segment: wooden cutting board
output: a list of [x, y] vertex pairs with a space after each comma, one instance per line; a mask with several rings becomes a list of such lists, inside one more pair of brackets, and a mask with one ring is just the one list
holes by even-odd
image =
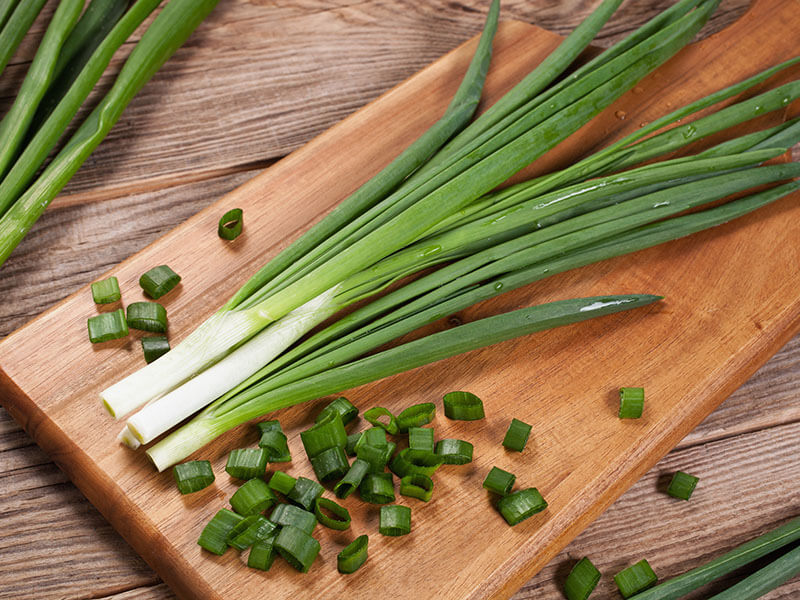
[[[218, 477], [214, 486], [187, 498], [177, 494], [169, 473], [157, 475], [144, 457], [115, 444], [119, 426], [99, 407], [98, 391], [143, 364], [137, 336], [95, 347], [86, 340], [85, 320], [97, 311], [87, 287], [0, 342], [0, 400], [118, 530], [180, 596], [188, 598], [262, 598], [267, 589], [272, 597], [331, 598], [379, 593], [398, 598], [502, 598], [510, 595], [665, 453], [800, 328], [800, 209], [796, 195], [739, 221], [684, 240], [561, 275], [484, 303], [427, 329], [436, 330], [506, 310], [554, 299], [611, 293], [647, 292], [665, 295], [663, 304], [512, 341], [346, 392], [362, 410], [378, 404], [396, 411], [419, 401], [437, 402], [436, 437], [458, 437], [475, 443], [475, 462], [464, 467], [444, 467], [437, 473], [435, 498], [428, 504], [398, 496], [398, 502], [413, 507], [414, 533], [404, 538], [384, 538], [377, 533], [377, 509], [352, 498], [344, 502], [354, 517], [351, 531], [339, 533], [317, 528], [323, 549], [309, 576], [301, 576], [279, 561], [268, 574], [248, 570], [234, 552], [212, 558], [194, 544], [203, 525], [237, 487], [223, 471], [228, 450], [257, 442], [252, 425], [223, 436], [196, 456], [211, 459]], [[248, 275], [387, 162], [438, 117], [456, 87], [474, 47], [474, 40], [449, 54], [111, 271], [120, 280], [125, 304], [142, 299], [137, 276], [154, 265], [168, 263], [184, 277], [181, 287], [165, 298], [173, 344], [216, 308]], [[538, 172], [562, 165], [682, 104], [797, 54], [800, 1], [762, 0], [734, 26], [681, 53], [528, 172]], [[512, 21], [501, 26], [486, 91], [487, 104], [493, 102], [559, 42], [558, 36]], [[548, 510], [512, 529], [493, 510], [480, 482], [493, 464], [514, 472], [521, 487], [536, 486], [550, 502]], [[311, 476], [298, 436], [326, 400], [279, 412], [295, 460], [288, 473]], [[488, 418], [474, 423], [450, 422], [441, 415], [441, 395], [454, 389], [467, 389], [483, 397]], [[360, 533], [370, 533], [370, 560], [355, 576], [336, 574], [335, 557], [343, 545]], [[644, 385], [648, 399], [644, 419], [624, 422], [616, 418], [616, 390], [623, 385]], [[506, 453], [499, 444], [512, 416], [534, 425], [532, 440], [523, 454]], [[246, 210], [246, 233], [230, 245], [215, 235], [218, 216], [234, 205]], [[770, 115], [762, 126], [786, 115]]]

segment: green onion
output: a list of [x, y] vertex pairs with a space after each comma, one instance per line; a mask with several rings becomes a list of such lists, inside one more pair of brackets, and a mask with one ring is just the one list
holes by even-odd
[[348, 456], [356, 456], [356, 447], [362, 436], [362, 432], [357, 432], [347, 436], [345, 451]]
[[146, 363], [150, 363], [156, 360], [170, 350], [170, 346], [167, 337], [163, 336], [149, 336], [141, 338], [141, 344], [144, 357]]
[[247, 516], [262, 513], [276, 503], [278, 500], [273, 491], [264, 480], [258, 478], [249, 480], [241, 486], [230, 498], [230, 503], [234, 511], [243, 516]]
[[247, 480], [264, 477], [267, 463], [267, 452], [263, 449], [257, 449], [245, 448], [232, 450], [228, 457], [225, 469], [230, 476], [240, 479]]
[[316, 500], [323, 494], [324, 489], [319, 483], [307, 478], [301, 476], [297, 478], [293, 487], [287, 495], [288, 499], [308, 511], [312, 511], [315, 505]]
[[564, 584], [564, 592], [568, 600], [587, 600], [590, 595], [600, 581], [601, 576], [600, 572], [587, 557], [582, 557], [573, 567], [567, 577]]
[[274, 547], [280, 555], [296, 569], [301, 572], [307, 572], [321, 549], [318, 541], [305, 532], [291, 525], [283, 525], [274, 542]]
[[443, 459], [444, 464], [459, 465], [467, 464], [472, 461], [473, 453], [473, 446], [471, 443], [457, 439], [442, 439], [436, 445], [435, 453]]
[[112, 312], [104, 313], [88, 318], [87, 322], [89, 339], [91, 343], [100, 343], [127, 336], [129, 332], [122, 308]]
[[420, 474], [413, 474], [400, 478], [400, 494], [405, 496], [417, 498], [426, 502], [431, 499], [433, 492], [434, 482], [429, 476]]
[[435, 415], [435, 405], [432, 403], [421, 403], [410, 407], [402, 411], [396, 418], [398, 433], [407, 433], [411, 427], [420, 427], [431, 422]]
[[252, 546], [248, 558], [247, 565], [249, 567], [264, 571], [268, 571], [271, 567], [277, 554], [274, 548], [274, 542], [276, 535], [263, 540], [256, 541]]
[[394, 449], [387, 441], [385, 431], [381, 428], [375, 427], [364, 431], [355, 446], [355, 451], [357, 458], [369, 464], [371, 472], [378, 472], [383, 471]]
[[126, 320], [129, 327], [141, 330], [158, 333], [165, 333], [167, 329], [167, 317], [165, 308], [160, 304], [152, 302], [135, 302], [128, 305], [127, 309]]
[[677, 471], [673, 476], [667, 490], [669, 495], [679, 499], [689, 500], [699, 480], [700, 479], [696, 477], [681, 471]]
[[340, 414], [334, 410], [330, 412], [326, 412], [316, 424], [307, 430], [301, 432], [300, 436], [307, 455], [311, 459], [318, 455], [325, 450], [335, 447], [339, 447], [343, 449], [346, 445], [347, 439], [347, 434], [344, 428]]
[[255, 514], [246, 517], [243, 521], [236, 525], [229, 535], [228, 545], [240, 551], [244, 550], [252, 545], [257, 541], [267, 539], [274, 535], [277, 529], [277, 525], [268, 520], [263, 515]]
[[343, 549], [337, 556], [337, 568], [340, 573], [345, 574], [349, 574], [354, 572], [360, 568], [366, 561], [368, 553], [368, 535], [361, 535]]
[[369, 473], [365, 475], [359, 487], [359, 494], [361, 499], [366, 502], [374, 504], [387, 504], [393, 502], [395, 497], [391, 473], [379, 472], [381, 473]]
[[139, 284], [146, 295], [153, 299], [157, 299], [164, 295], [176, 287], [182, 278], [167, 265], [161, 265], [148, 271], [141, 276], [139, 280]]
[[483, 405], [481, 399], [469, 392], [458, 391], [446, 394], [443, 399], [445, 416], [451, 419], [458, 420], [477, 420], [485, 417]]
[[504, 496], [510, 494], [516, 480], [516, 476], [511, 473], [497, 467], [492, 467], [485, 479], [483, 483], [483, 487], [491, 492]]
[[434, 431], [432, 428], [416, 427], [411, 427], [408, 429], [409, 443], [409, 449], [416, 451], [420, 451], [429, 453], [433, 453], [435, 448], [434, 441]]
[[529, 425], [513, 417], [505, 436], [502, 445], [507, 448], [520, 452], [523, 451], [527, 443], [532, 427]]
[[326, 412], [333, 411], [339, 413], [343, 425], [346, 425], [356, 418], [358, 414], [358, 408], [353, 405], [346, 397], [338, 397], [325, 407], [316, 418], [317, 423], [323, 419]]
[[445, 458], [439, 454], [415, 452], [407, 448], [401, 451], [393, 457], [389, 465], [390, 470], [400, 478], [414, 474], [421, 474], [430, 476], [445, 462]]
[[256, 423], [256, 425], [258, 428], [261, 435], [268, 432], [275, 431], [281, 431], [282, 433], [282, 428], [278, 420], [267, 420]]
[[770, 591], [778, 587], [800, 573], [800, 547], [796, 547], [746, 578], [720, 593], [714, 596], [709, 600], [754, 600], [761, 597]]
[[409, 507], [400, 505], [386, 505], [380, 507], [379, 526], [379, 531], [382, 535], [395, 537], [409, 534], [411, 531], [411, 510]]
[[220, 219], [218, 225], [218, 236], [223, 239], [228, 240], [234, 240], [241, 234], [243, 227], [243, 209], [235, 208], [224, 213]]
[[316, 526], [317, 522], [316, 516], [313, 513], [296, 506], [288, 504], [278, 504], [269, 517], [270, 521], [280, 526], [292, 526], [301, 530], [310, 535]]
[[509, 494], [504, 496], [498, 501], [497, 506], [498, 510], [509, 525], [514, 526], [533, 515], [542, 511], [547, 507], [547, 503], [536, 488], [526, 488]]
[[624, 598], [628, 598], [653, 586], [657, 581], [657, 577], [647, 560], [643, 559], [637, 563], [625, 569], [614, 576], [614, 580], [621, 594]]
[[295, 478], [281, 471], [275, 471], [271, 477], [268, 484], [270, 488], [285, 495], [288, 495], [294, 487], [296, 480]]
[[343, 446], [335, 446], [323, 451], [311, 458], [311, 463], [317, 479], [321, 482], [341, 479], [348, 471], [350, 467]]
[[259, 441], [259, 447], [266, 449], [268, 454], [268, 462], [272, 463], [281, 462], [291, 462], [291, 455], [288, 446], [288, 441], [286, 436], [279, 428], [263, 432]]
[[757, 559], [796, 541], [800, 538], [800, 516], [789, 522], [745, 543], [702, 566], [698, 567], [654, 587], [636, 596], [636, 600], [677, 600], [692, 591]]
[[26, 32], [28, 31], [47, 0], [26, 0], [24, 1], [19, 1], [11, 14], [7, 16], [7, 20], [0, 30], [0, 74], [4, 71], [5, 67], [21, 42]]
[[350, 526], [351, 520], [349, 512], [346, 508], [327, 498], [318, 498], [315, 505], [315, 515], [319, 523], [326, 527], [337, 530], [347, 530]]
[[379, 448], [383, 448], [387, 446], [386, 430], [380, 427], [371, 427], [363, 432], [355, 446], [356, 454], [362, 447], [369, 446]]
[[203, 548], [215, 554], [220, 555], [224, 554], [228, 547], [227, 540], [231, 530], [245, 518], [227, 509], [221, 509], [215, 515], [207, 524], [202, 531], [197, 543]]
[[620, 402], [618, 415], [620, 419], [637, 419], [642, 416], [644, 404], [644, 389], [640, 387], [630, 387], [626, 388], [620, 388]]
[[337, 498], [343, 499], [348, 497], [360, 485], [364, 478], [370, 471], [370, 463], [356, 457], [349, 469], [342, 479], [337, 483], [333, 490]]
[[210, 462], [206, 460], [192, 461], [176, 465], [173, 469], [173, 475], [180, 493], [185, 494], [196, 492], [207, 487], [213, 483], [215, 478]]
[[93, 299], [96, 304], [104, 304], [116, 302], [121, 299], [121, 294], [117, 278], [113, 276], [108, 278], [91, 284], [91, 291]]
[[[396, 418], [389, 410], [383, 407], [373, 407], [364, 412], [364, 418], [373, 425], [383, 429], [390, 434], [398, 434], [398, 426]], [[386, 417], [386, 422], [379, 420], [383, 417]]]

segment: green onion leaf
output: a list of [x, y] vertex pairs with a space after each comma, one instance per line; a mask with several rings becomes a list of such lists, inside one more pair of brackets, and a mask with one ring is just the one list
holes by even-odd
[[278, 504], [269, 517], [270, 521], [280, 526], [292, 526], [301, 530], [310, 535], [313, 531], [317, 523], [316, 517], [313, 513], [296, 506], [288, 504]]
[[128, 326], [135, 329], [158, 333], [165, 333], [167, 330], [167, 318], [166, 309], [160, 304], [152, 302], [135, 302], [128, 305], [126, 318]]
[[215, 554], [221, 555], [228, 549], [227, 538], [233, 528], [245, 518], [227, 509], [220, 509], [208, 523], [202, 531], [197, 543], [203, 548]]
[[395, 537], [405, 535], [411, 532], [411, 508], [401, 505], [385, 505], [380, 508], [379, 525], [379, 531], [382, 535]]
[[567, 576], [564, 586], [564, 592], [568, 600], [587, 600], [590, 595], [597, 585], [601, 577], [601, 573], [586, 556], [578, 561]]
[[152, 299], [157, 299], [164, 295], [176, 287], [182, 278], [167, 265], [160, 265], [144, 273], [139, 279], [139, 283], [145, 294]]
[[230, 498], [230, 503], [234, 511], [243, 516], [249, 516], [263, 512], [279, 501], [273, 491], [263, 479], [256, 478], [249, 480], [240, 487]]
[[624, 598], [628, 598], [653, 586], [657, 581], [657, 576], [647, 561], [644, 559], [614, 575], [614, 580], [621, 594]]
[[270, 488], [287, 496], [295, 486], [296, 480], [295, 478], [281, 471], [275, 471], [270, 479], [268, 484]]
[[407, 433], [411, 427], [420, 427], [431, 422], [435, 415], [435, 405], [432, 403], [422, 403], [412, 406], [402, 411], [396, 418], [398, 433]]
[[428, 502], [431, 498], [433, 493], [434, 483], [430, 476], [419, 474], [413, 474], [400, 478], [400, 494], [405, 496], [412, 497]]
[[457, 439], [442, 439], [436, 445], [435, 454], [439, 456], [443, 459], [444, 464], [457, 465], [462, 465], [471, 462], [473, 457], [473, 446], [471, 443]]
[[349, 512], [346, 508], [327, 498], [318, 498], [315, 505], [315, 515], [319, 523], [326, 527], [337, 530], [345, 530], [350, 527], [351, 519]]
[[170, 346], [166, 336], [150, 336], [141, 338], [141, 344], [145, 361], [149, 364], [163, 355], [170, 350]]
[[340, 573], [345, 574], [349, 574], [354, 572], [360, 568], [366, 561], [368, 553], [368, 535], [361, 535], [343, 549], [337, 556], [337, 568]]
[[241, 234], [243, 226], [243, 213], [242, 209], [234, 208], [223, 214], [218, 223], [218, 234], [220, 238], [227, 240], [234, 240]]
[[335, 495], [341, 499], [347, 498], [360, 485], [364, 478], [370, 471], [370, 463], [356, 457], [349, 469], [342, 479], [337, 483], [333, 490]]
[[88, 332], [91, 343], [100, 343], [127, 336], [129, 332], [122, 308], [113, 312], [104, 313], [91, 317], [87, 320]]
[[258, 448], [258, 449], [245, 448], [243, 449], [234, 449], [229, 455], [225, 469], [228, 474], [235, 478], [246, 480], [263, 477], [265, 474], [267, 462], [267, 454], [266, 450]]
[[301, 476], [296, 479], [295, 484], [291, 491], [287, 494], [287, 498], [296, 504], [308, 511], [312, 511], [315, 505], [316, 500], [323, 494], [324, 488], [317, 482]]
[[709, 600], [756, 600], [796, 576], [800, 571], [800, 547], [796, 547], [724, 591], [714, 596]]
[[271, 567], [277, 553], [274, 548], [274, 541], [277, 534], [264, 540], [258, 540], [253, 544], [249, 554], [247, 563], [249, 567], [264, 571], [268, 571]]
[[454, 420], [477, 420], [485, 417], [483, 403], [476, 395], [468, 392], [457, 391], [446, 394], [443, 399], [445, 416]]
[[532, 428], [533, 427], [513, 417], [511, 422], [503, 440], [502, 445], [507, 448], [520, 452], [525, 448]]
[[173, 469], [173, 475], [179, 490], [181, 494], [187, 494], [195, 492], [205, 488], [214, 483], [215, 477], [210, 462], [206, 460], [192, 461], [176, 465]]
[[366, 502], [374, 504], [387, 504], [393, 502], [395, 497], [391, 473], [381, 472], [379, 473], [368, 473], [363, 479], [359, 487], [359, 494], [361, 499]]
[[668, 487], [667, 492], [669, 495], [679, 499], [689, 500], [699, 480], [699, 478], [678, 470], [674, 475]]
[[341, 479], [348, 471], [350, 466], [343, 447], [339, 446], [335, 446], [323, 451], [311, 459], [311, 463], [317, 479], [321, 482]]
[[278, 553], [297, 570], [301, 572], [307, 572], [321, 549], [318, 541], [305, 532], [291, 525], [284, 525], [275, 539], [274, 546]]
[[[383, 429], [388, 433], [393, 435], [398, 433], [398, 426], [396, 417], [387, 409], [383, 407], [373, 407], [364, 412], [364, 418], [373, 425]], [[383, 417], [387, 418], [386, 422], [379, 420]]]
[[433, 453], [435, 448], [434, 441], [434, 431], [432, 428], [416, 427], [411, 427], [408, 429], [409, 443], [409, 448], [412, 450]]
[[625, 387], [620, 389], [620, 402], [618, 415], [620, 419], [637, 419], [642, 416], [644, 403], [644, 389], [640, 387]]
[[359, 411], [346, 397], [338, 397], [325, 407], [316, 418], [315, 422], [319, 422], [323, 419], [326, 412], [333, 411], [339, 413], [343, 425], [346, 425], [357, 417]]
[[498, 502], [497, 507], [503, 517], [509, 525], [513, 526], [519, 523], [535, 514], [540, 512], [547, 508], [547, 503], [536, 488], [526, 488], [509, 494], [502, 497]]
[[117, 278], [113, 276], [108, 278], [91, 284], [91, 291], [93, 299], [96, 304], [104, 304], [111, 303], [121, 300], [121, 293]]
[[483, 487], [491, 492], [504, 496], [509, 494], [513, 488], [515, 482], [516, 476], [511, 473], [497, 467], [492, 467], [485, 479], [483, 483]]

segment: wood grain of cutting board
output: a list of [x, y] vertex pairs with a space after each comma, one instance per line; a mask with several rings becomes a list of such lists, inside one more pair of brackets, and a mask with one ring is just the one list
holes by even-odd
[[[335, 598], [379, 593], [396, 598], [505, 598], [512, 593], [721, 402], [800, 328], [800, 208], [796, 194], [735, 223], [683, 240], [560, 275], [471, 308], [427, 329], [438, 330], [488, 315], [549, 300], [612, 293], [644, 292], [665, 295], [661, 304], [511, 341], [345, 392], [362, 410], [377, 404], [396, 411], [417, 402], [434, 401], [439, 409], [434, 425], [438, 437], [464, 438], [475, 444], [475, 461], [464, 467], [444, 467], [437, 472], [434, 498], [428, 503], [398, 496], [398, 502], [412, 507], [414, 532], [403, 538], [384, 538], [377, 533], [377, 509], [352, 497], [344, 502], [354, 516], [351, 531], [317, 530], [323, 548], [309, 575], [301, 576], [280, 561], [266, 574], [246, 569], [239, 555], [208, 556], [195, 543], [203, 524], [225, 503], [237, 484], [224, 473], [225, 457], [231, 448], [255, 444], [258, 435], [251, 425], [229, 432], [195, 456], [212, 460], [218, 479], [213, 487], [181, 498], [169, 473], [157, 474], [141, 452], [131, 452], [114, 442], [120, 427], [101, 409], [97, 392], [143, 364], [138, 336], [93, 347], [86, 337], [86, 318], [98, 312], [86, 287], [0, 342], [0, 401], [131, 544], [182, 598], [271, 598]], [[175, 345], [255, 270], [393, 157], [440, 115], [456, 87], [474, 49], [474, 39], [380, 98], [109, 272], [119, 278], [125, 304], [144, 299], [137, 283], [140, 273], [166, 262], [184, 277], [180, 287], [162, 299], [170, 314], [170, 339]], [[800, 1], [761, 0], [734, 26], [684, 51], [526, 173], [540, 172], [564, 164], [674, 108], [799, 53]], [[488, 106], [558, 44], [559, 37], [529, 25], [509, 21], [500, 27], [485, 95]], [[536, 486], [549, 502], [548, 510], [510, 529], [493, 509], [480, 483], [493, 464], [516, 473], [519, 487]], [[295, 458], [288, 473], [312, 476], [298, 436], [327, 400], [321, 400], [278, 413]], [[487, 419], [477, 422], [449, 422], [441, 412], [441, 396], [455, 389], [468, 389], [484, 399]], [[335, 572], [336, 553], [361, 532], [370, 534], [370, 560], [356, 575], [344, 577]], [[640, 384], [647, 389], [646, 413], [640, 421], [620, 421], [616, 416], [617, 388]], [[523, 454], [505, 452], [499, 443], [512, 416], [534, 425], [531, 441]], [[246, 232], [232, 244], [216, 237], [218, 216], [235, 205], [245, 209]], [[760, 121], [762, 126], [787, 116], [771, 114]]]

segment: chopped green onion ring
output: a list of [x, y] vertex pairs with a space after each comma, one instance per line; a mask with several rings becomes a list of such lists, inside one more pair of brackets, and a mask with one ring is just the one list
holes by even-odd
[[234, 208], [223, 214], [218, 223], [218, 236], [223, 239], [230, 241], [235, 239], [241, 234], [243, 227], [243, 213], [242, 209]]
[[507, 448], [519, 452], [523, 451], [528, 441], [532, 426], [513, 417], [505, 436], [502, 445]]
[[433, 453], [435, 451], [434, 436], [434, 431], [432, 428], [418, 427], [412, 427], [408, 428], [409, 446], [411, 450]]
[[623, 598], [628, 598], [653, 586], [657, 581], [657, 576], [647, 561], [644, 559], [614, 575], [614, 580]]
[[491, 492], [499, 494], [503, 496], [508, 495], [511, 491], [515, 482], [516, 476], [513, 474], [497, 467], [492, 467], [485, 479], [483, 483], [483, 487]]
[[370, 463], [358, 458], [356, 458], [350, 466], [349, 470], [344, 476], [336, 485], [333, 490], [337, 498], [344, 499], [348, 497], [360, 485], [364, 478], [370, 471]]
[[317, 478], [320, 482], [339, 480], [349, 471], [349, 464], [343, 446], [334, 446], [323, 451], [311, 459], [311, 463]]
[[404, 496], [416, 498], [428, 502], [431, 498], [433, 493], [434, 483], [430, 476], [419, 474], [412, 474], [401, 478], [400, 483], [400, 494]]
[[346, 397], [338, 397], [325, 407], [316, 418], [316, 422], [318, 422], [322, 419], [326, 412], [331, 411], [337, 412], [340, 415], [343, 425], [347, 425], [358, 416], [358, 408], [353, 405]]
[[442, 439], [436, 445], [435, 454], [442, 457], [444, 464], [457, 465], [462, 465], [471, 462], [473, 457], [473, 446], [471, 443], [457, 439]]
[[233, 450], [229, 455], [225, 469], [228, 474], [235, 478], [247, 480], [265, 476], [267, 461], [267, 451], [263, 449], [242, 448]]
[[165, 333], [167, 330], [167, 316], [166, 309], [160, 304], [153, 302], [135, 302], [128, 305], [127, 310], [126, 320], [129, 327], [135, 329], [158, 333]]
[[[383, 407], [374, 407], [367, 410], [363, 415], [366, 420], [376, 427], [382, 428], [388, 433], [393, 435], [398, 433], [398, 426], [396, 417], [387, 409]], [[389, 420], [385, 423], [380, 420], [381, 417], [385, 417]]]
[[87, 320], [88, 332], [91, 343], [99, 343], [121, 338], [127, 336], [129, 331], [122, 308], [112, 312], [104, 313], [91, 317]]
[[366, 502], [374, 504], [387, 504], [393, 502], [395, 497], [391, 473], [380, 472], [382, 473], [370, 473], [365, 476], [359, 486], [359, 494], [361, 499]]
[[379, 525], [379, 531], [382, 535], [394, 537], [410, 534], [411, 530], [411, 508], [401, 505], [385, 505], [380, 508]]
[[181, 276], [176, 273], [167, 265], [161, 265], [151, 269], [142, 275], [139, 280], [139, 285], [147, 296], [154, 300], [159, 298], [175, 288], [181, 280]]
[[197, 543], [203, 548], [215, 554], [220, 555], [224, 554], [228, 547], [227, 540], [230, 533], [233, 528], [245, 518], [229, 510], [223, 508], [209, 521], [202, 531]]
[[564, 592], [568, 600], [587, 600], [590, 595], [597, 585], [601, 577], [601, 573], [586, 556], [577, 562], [568, 575], [564, 584]]
[[278, 499], [273, 491], [263, 479], [257, 478], [249, 480], [236, 490], [230, 499], [230, 503], [234, 511], [241, 515], [246, 516], [257, 514], [263, 512], [276, 503]]
[[210, 485], [216, 480], [210, 462], [206, 460], [199, 461], [190, 461], [176, 465], [173, 469], [173, 475], [180, 493], [187, 494], [202, 490]]
[[295, 486], [296, 480], [295, 478], [281, 471], [275, 471], [270, 479], [268, 484], [270, 488], [287, 496]]
[[464, 420], [468, 421], [481, 419], [485, 417], [484, 409], [482, 401], [475, 395], [469, 392], [459, 391], [455, 391], [449, 393], [444, 396], [443, 400], [445, 416], [454, 420]]
[[323, 493], [324, 489], [320, 483], [301, 476], [297, 478], [294, 486], [291, 491], [286, 495], [288, 499], [302, 507], [308, 511], [312, 511], [316, 501]]
[[542, 511], [547, 507], [547, 503], [536, 488], [526, 488], [509, 494], [504, 496], [498, 501], [497, 508], [503, 517], [509, 525], [514, 526], [533, 515]]
[[637, 419], [641, 417], [643, 413], [644, 401], [644, 389], [640, 387], [624, 387], [620, 389], [620, 401], [618, 417], [621, 419]]
[[141, 344], [145, 360], [148, 364], [156, 360], [170, 350], [170, 346], [166, 336], [149, 336], [141, 338]]
[[337, 555], [337, 568], [340, 573], [345, 574], [349, 574], [354, 572], [360, 568], [366, 561], [368, 554], [368, 535], [360, 535]]
[[[338, 530], [345, 530], [350, 527], [351, 519], [349, 512], [346, 508], [329, 499], [321, 497], [317, 499], [315, 506], [315, 515], [319, 523], [328, 528]], [[332, 517], [328, 513], [333, 515]]]
[[268, 462], [272, 463], [281, 462], [291, 462], [291, 455], [288, 446], [288, 441], [286, 435], [279, 429], [272, 429], [263, 433], [258, 443], [259, 447], [266, 449], [268, 454]]
[[443, 456], [433, 453], [426, 453], [412, 450], [407, 448], [399, 452], [391, 461], [389, 465], [390, 470], [400, 478], [414, 474], [420, 474], [431, 476], [445, 461]]
[[285, 525], [281, 529], [276, 538], [274, 544], [275, 549], [296, 569], [301, 572], [307, 572], [320, 551], [320, 543], [315, 539], [305, 532], [291, 525]]
[[292, 526], [301, 530], [310, 535], [316, 526], [317, 522], [316, 516], [311, 512], [290, 504], [278, 504], [273, 510], [269, 518], [269, 520], [279, 526]]
[[277, 534], [264, 540], [258, 540], [252, 546], [249, 554], [247, 563], [248, 567], [264, 571], [268, 571], [271, 567], [277, 554], [274, 548], [274, 541]]
[[346, 446], [347, 436], [340, 414], [335, 411], [325, 412], [314, 426], [302, 432], [300, 436], [307, 455], [311, 459], [328, 449], [339, 445], [342, 449]]
[[667, 492], [669, 495], [682, 500], [689, 500], [699, 480], [700, 479], [682, 471], [676, 471], [668, 487]]
[[400, 413], [396, 418], [398, 433], [406, 433], [412, 427], [420, 427], [431, 422], [435, 415], [435, 405], [432, 403], [420, 403], [407, 408]]
[[121, 292], [119, 287], [118, 280], [114, 275], [110, 277], [91, 284], [91, 290], [93, 301], [97, 304], [105, 304], [115, 302], [121, 300]]

